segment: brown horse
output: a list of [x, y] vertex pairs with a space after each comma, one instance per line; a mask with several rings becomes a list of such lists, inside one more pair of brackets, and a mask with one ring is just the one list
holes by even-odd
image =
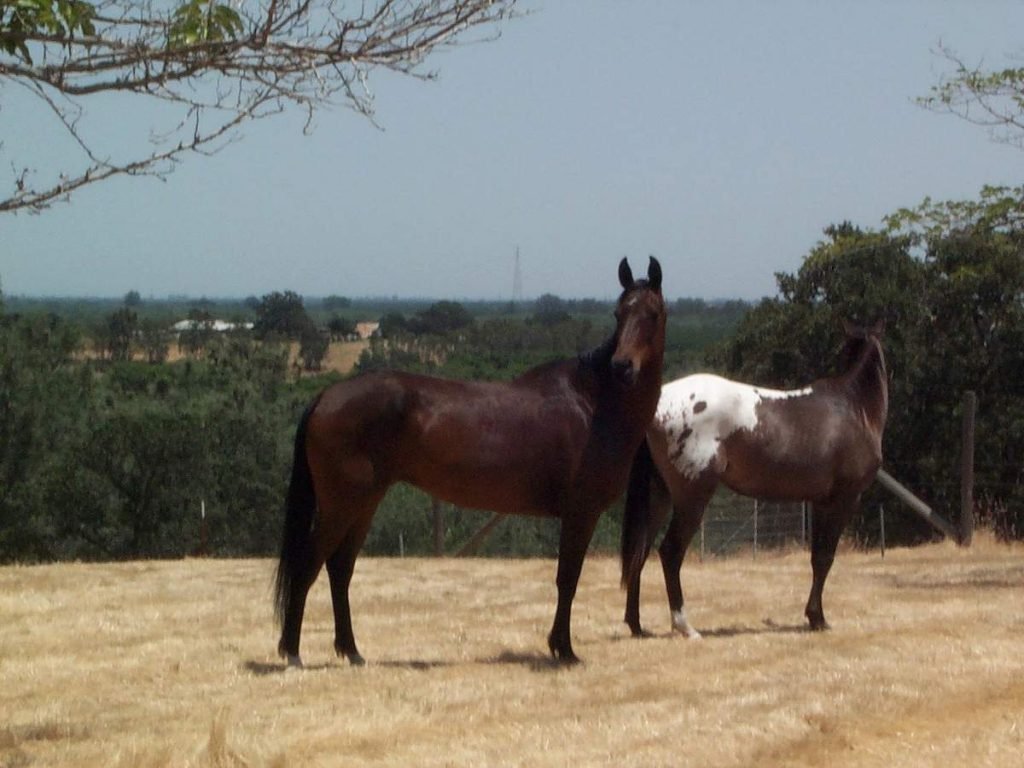
[[674, 513], [659, 550], [674, 629], [691, 638], [701, 637], [686, 618], [679, 571], [689, 543], [700, 526], [704, 511], [719, 482], [743, 495], [778, 501], [808, 501], [813, 503], [811, 560], [814, 579], [805, 612], [812, 630], [828, 629], [822, 606], [822, 593], [842, 530], [858, 508], [863, 491], [871, 484], [882, 461], [882, 437], [888, 410], [887, 374], [881, 340], [882, 322], [867, 330], [844, 324], [847, 336], [840, 360], [841, 375], [816, 381], [801, 390], [779, 391], [746, 385], [706, 374], [688, 376], [665, 385], [647, 439], [634, 460], [627, 495], [622, 543], [623, 584], [627, 589], [625, 620], [635, 637], [643, 634], [639, 618], [640, 574], [670, 501]]
[[370, 528], [375, 509], [391, 484], [405, 481], [456, 505], [500, 512], [561, 518], [557, 579], [558, 603], [548, 645], [555, 658], [568, 664], [578, 661], [570, 643], [570, 613], [584, 557], [599, 515], [626, 487], [630, 464], [654, 413], [660, 391], [666, 321], [660, 264], [652, 256], [646, 279], [635, 280], [625, 258], [618, 267], [622, 291], [615, 313], [617, 327], [611, 337], [594, 350], [577, 358], [541, 365], [509, 383], [454, 381], [396, 372], [373, 372], [330, 386], [309, 406], [298, 425], [275, 596], [282, 629], [278, 651], [293, 665], [299, 665], [300, 633], [307, 593], [325, 562], [329, 574], [335, 621], [335, 650], [354, 664], [364, 663], [353, 637], [348, 592], [356, 557]]

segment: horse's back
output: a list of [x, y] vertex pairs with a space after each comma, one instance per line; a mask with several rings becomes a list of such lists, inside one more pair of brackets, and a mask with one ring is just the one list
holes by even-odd
[[842, 393], [826, 388], [777, 390], [745, 384], [709, 374], [697, 374], [674, 381], [663, 388], [654, 426], [666, 454], [661, 463], [690, 481], [709, 473], [740, 494], [776, 499], [824, 499], [851, 488], [858, 492], [877, 468], [880, 458], [880, 446], [871, 431], [864, 429], [859, 412]]
[[320, 461], [326, 468], [339, 468], [354, 481], [383, 485], [403, 480], [460, 506], [544, 514], [565, 483], [570, 482], [589, 430], [589, 412], [580, 396], [570, 388], [534, 386], [531, 379], [512, 383], [460, 381], [406, 373], [371, 372], [331, 386], [322, 395], [310, 422], [308, 446], [321, 452]]
[[654, 428], [663, 434], [675, 467], [685, 475], [694, 477], [710, 467], [718, 456], [721, 443], [737, 432], [755, 430], [759, 422], [759, 405], [764, 401], [802, 396], [806, 391], [785, 392], [755, 387], [711, 374], [701, 373], [675, 380], [663, 386], [654, 422]]

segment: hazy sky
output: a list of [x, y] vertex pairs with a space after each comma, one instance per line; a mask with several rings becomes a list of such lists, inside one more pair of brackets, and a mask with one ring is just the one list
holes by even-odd
[[[972, 64], [1019, 66], [1024, 48], [1024, 2], [706, 2], [599, 0], [535, 0], [523, 6], [536, 12], [506, 25], [500, 39], [437, 55], [430, 62], [441, 78], [430, 84], [379, 72], [372, 80], [381, 131], [347, 109], [320, 113], [312, 137], [302, 134], [303, 115], [295, 113], [246, 127], [243, 139], [212, 158], [191, 157], [164, 183], [144, 178], [103, 182], [39, 216], [0, 214], [0, 280], [6, 294], [118, 296], [133, 288], [146, 295], [244, 296], [288, 289], [307, 295], [509, 298], [515, 248], [520, 248], [524, 296], [613, 297], [618, 259], [627, 254], [640, 272], [650, 252], [662, 261], [667, 296], [755, 298], [775, 293], [774, 272], [795, 270], [829, 224], [843, 220], [875, 228], [887, 212], [931, 198], [973, 199], [985, 183], [1021, 184], [1024, 152], [990, 142], [982, 129], [914, 105], [949, 67], [933, 52], [941, 40]], [[10, 85], [0, 89], [0, 161], [6, 168], [60, 155], [51, 128]], [[149, 130], [115, 109], [93, 110], [93, 119], [109, 120], [111, 135]]]

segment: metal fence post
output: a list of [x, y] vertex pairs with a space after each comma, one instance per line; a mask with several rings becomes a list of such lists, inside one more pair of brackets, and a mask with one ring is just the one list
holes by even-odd
[[758, 520], [759, 502], [756, 498], [754, 501], [753, 518], [753, 558], [756, 559], [758, 550]]

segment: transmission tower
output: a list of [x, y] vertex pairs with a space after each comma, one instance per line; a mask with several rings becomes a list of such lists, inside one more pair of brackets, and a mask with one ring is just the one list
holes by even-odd
[[517, 245], [515, 249], [512, 295], [511, 301], [513, 308], [523, 300], [522, 275], [521, 268], [520, 251]]

